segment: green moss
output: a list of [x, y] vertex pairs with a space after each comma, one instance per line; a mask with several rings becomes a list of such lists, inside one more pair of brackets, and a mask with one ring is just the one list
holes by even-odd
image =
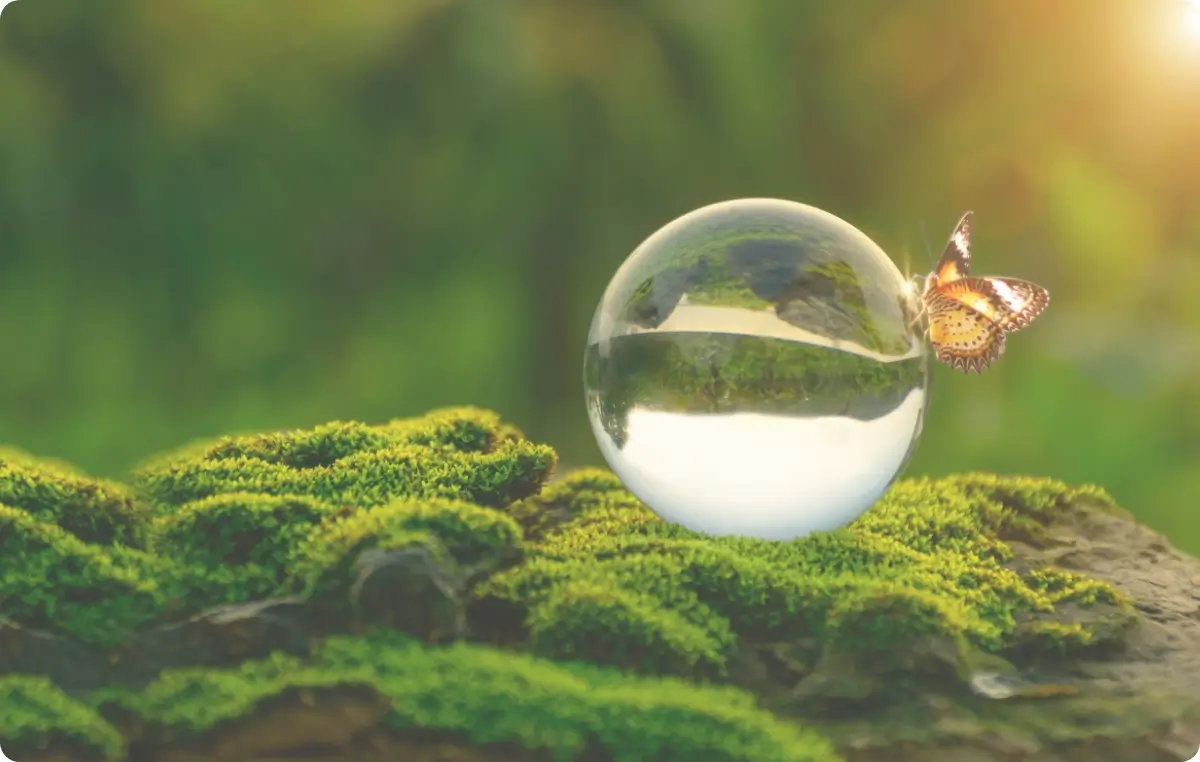
[[554, 450], [530, 442], [492, 413], [471, 408], [454, 408], [375, 426], [358, 423], [336, 423], [305, 430], [227, 438], [193, 446], [151, 462], [133, 474], [134, 489], [89, 479], [60, 464], [39, 461], [16, 451], [0, 451], [0, 590], [4, 615], [26, 626], [64, 633], [87, 643], [115, 646], [126, 635], [159, 620], [173, 621], [215, 605], [244, 602], [344, 583], [353, 554], [367, 547], [393, 547], [403, 531], [446, 550], [463, 565], [493, 564], [517, 551], [521, 533], [511, 518], [485, 506], [500, 506], [536, 493], [555, 465]]
[[450, 731], [472, 743], [513, 742], [528, 749], [547, 751], [554, 760], [571, 761], [592, 744], [625, 762], [652, 761], [836, 762], [838, 758], [826, 741], [756, 708], [750, 695], [731, 689], [698, 687], [679, 681], [633, 677], [584, 665], [562, 665], [463, 643], [435, 650], [394, 634], [381, 633], [369, 638], [334, 637], [326, 641], [315, 658], [307, 662], [279, 655], [230, 670], [178, 670], [165, 673], [141, 692], [107, 690], [95, 698], [98, 704], [118, 704], [175, 737], [206, 732], [226, 720], [247, 716], [265, 700], [288, 689], [369, 686], [391, 702], [385, 722], [396, 729], [415, 728]]
[[588, 580], [565, 584], [555, 589], [534, 613], [529, 623], [534, 652], [553, 657], [580, 660], [603, 665], [630, 666], [644, 674], [670, 673], [715, 676], [723, 673], [724, 662], [734, 642], [733, 632], [721, 628], [721, 621], [707, 613], [697, 618], [694, 612], [681, 611], [679, 606], [664, 609], [661, 599]]
[[[155, 625], [172, 623], [214, 605], [298, 594], [281, 615], [185, 627], [211, 663], [227, 664], [280, 647], [307, 654], [303, 621], [320, 620], [320, 632], [400, 628], [426, 641], [471, 634], [493, 644], [433, 648], [395, 633], [329, 637], [310, 659], [276, 653], [231, 669], [167, 669], [144, 690], [109, 687], [80, 705], [40, 678], [0, 678], [0, 736], [24, 749], [65, 742], [120, 755], [121, 735], [87, 707], [123, 706], [141, 718], [150, 739], [184, 738], [215, 731], [293, 689], [367, 688], [391, 702], [386, 722], [395, 728], [443, 730], [473, 743], [510, 742], [566, 760], [598, 747], [619, 760], [836, 760], [826, 742], [756, 707], [750, 694], [712, 684], [739, 680], [740, 657], [781, 648], [804, 680], [795, 697], [826, 679], [844, 694], [869, 695], [881, 683], [869, 668], [883, 653], [894, 666], [912, 657], [906, 643], [952, 644], [960, 680], [993, 673], [1021, 681], [1000, 669], [1017, 649], [1063, 657], [1119, 640], [1129, 607], [1111, 586], [1064, 570], [1028, 563], [1016, 543], [1039, 544], [1066, 513], [1083, 504], [1117, 510], [1104, 491], [1038, 479], [976, 475], [904, 481], [852, 526], [788, 543], [705, 536], [659, 521], [607, 471], [585, 468], [543, 487], [556, 457], [486, 411], [452, 409], [377, 426], [342, 422], [304, 431], [227, 438], [180, 451], [138, 469], [132, 489], [92, 481], [64, 467], [4, 452], [0, 462], [0, 600], [5, 618], [103, 648], [76, 652], [82, 662]], [[193, 647], [172, 648], [164, 629], [149, 640], [171, 660]], [[887, 683], [896, 697], [914, 688], [910, 665], [906, 674]], [[118, 667], [139, 656], [117, 647]], [[894, 701], [881, 717], [902, 717]], [[764, 706], [782, 707], [764, 691]]]
[[160, 548], [169, 549], [180, 558], [209, 567], [255, 564], [275, 569], [285, 569], [294, 548], [312, 533], [315, 527], [335, 512], [332, 506], [305, 496], [281, 495], [265, 495], [243, 492], [221, 494], [186, 504], [160, 521], [158, 539]]
[[139, 546], [144, 539], [146, 511], [121, 485], [90, 479], [60, 463], [36, 460], [19, 451], [5, 449], [0, 451], [0, 504], [21, 510], [40, 521], [55, 524], [86, 542], [109, 544], [117, 542]]
[[507, 507], [506, 512], [519, 522], [524, 529], [527, 539], [539, 538], [548, 531], [591, 510], [605, 507], [616, 509], [624, 508], [640, 511], [643, 505], [626, 490], [618, 478], [609, 471], [597, 468], [580, 468], [563, 475], [560, 479], [549, 484], [537, 494]]
[[433, 497], [461, 499], [486, 506], [500, 506], [534, 493], [552, 470], [556, 459], [552, 449], [517, 437], [493, 414], [468, 408], [441, 411], [415, 420], [398, 420], [376, 428], [356, 423], [332, 423], [312, 430], [226, 438], [207, 446], [152, 461], [134, 472], [134, 482], [161, 510], [228, 492], [309, 496], [334, 505], [372, 506], [407, 497]]
[[343, 591], [355, 581], [355, 561], [363, 551], [370, 549], [393, 550], [419, 544], [430, 546], [438, 556], [444, 552], [455, 565], [464, 567], [491, 566], [516, 553], [521, 544], [521, 531], [515, 520], [502, 513], [457, 500], [429, 499], [425, 500], [403, 500], [359, 511], [332, 522], [310, 537], [299, 550], [293, 571], [306, 595]]
[[27, 755], [50, 746], [67, 743], [111, 759], [122, 757], [125, 750], [124, 738], [87, 705], [69, 697], [43, 677], [18, 675], [0, 676], [0, 735], [3, 739], [5, 753], [15, 759], [25, 759]]
[[[1052, 614], [1062, 604], [1108, 607], [1119, 612], [1126, 606], [1111, 586], [1065, 571], [1011, 569], [1013, 551], [1003, 538], [1010, 532], [1030, 533], [1082, 496], [1104, 500], [1102, 493], [1038, 479], [1005, 479], [984, 475], [938, 480], [912, 480], [900, 483], [866, 515], [846, 529], [784, 543], [738, 538], [709, 538], [663, 522], [618, 489], [615, 478], [587, 472], [548, 491], [548, 504], [557, 507], [559, 518], [528, 550], [528, 561], [496, 576], [477, 592], [484, 600], [502, 600], [527, 611], [530, 642], [560, 658], [591, 649], [598, 633], [604, 633], [610, 654], [644, 652], [647, 632], [654, 632], [657, 647], [674, 649], [672, 664], [699, 665], [728, 650], [731, 632], [745, 642], [778, 642], [805, 636], [814, 640], [814, 655], [828, 644], [861, 652], [879, 651], [914, 638], [948, 637], [989, 653], [1022, 646], [1067, 651], [1119, 635], [1119, 627], [1017, 624], [1033, 616]], [[587, 589], [592, 600], [635, 601], [637, 605], [564, 607], [559, 590]], [[517, 516], [529, 516], [530, 505], [515, 505]]]
[[306, 496], [266, 495], [243, 492], [230, 492], [187, 503], [155, 520], [154, 547], [158, 552], [160, 581], [177, 609], [189, 611], [217, 603], [239, 603], [290, 592], [283, 586], [295, 563], [294, 555], [299, 545], [313, 534], [323, 521], [336, 513], [332, 506]]
[[159, 590], [148, 570], [151, 558], [137, 551], [123, 550], [116, 552], [102, 546], [87, 543], [58, 526], [38, 521], [25, 512], [0, 504], [0, 608], [5, 616], [26, 626], [67, 632], [85, 642], [106, 644], [116, 642], [123, 634], [153, 620], [160, 608]]

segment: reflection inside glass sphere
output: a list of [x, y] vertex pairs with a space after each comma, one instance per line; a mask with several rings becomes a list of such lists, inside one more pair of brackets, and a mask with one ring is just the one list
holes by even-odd
[[787, 539], [844, 525], [869, 508], [896, 478], [913, 451], [921, 429], [927, 399], [929, 365], [914, 292], [881, 249], [847, 222], [810, 206], [778, 200], [750, 199], [715, 204], [683, 216], [651, 236], [629, 257], [611, 280], [593, 319], [583, 365], [588, 412], [602, 454], [627, 487], [662, 518], [702, 532]]

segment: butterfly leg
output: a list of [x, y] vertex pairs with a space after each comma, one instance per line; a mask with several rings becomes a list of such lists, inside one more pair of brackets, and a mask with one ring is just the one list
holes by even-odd
[[[908, 324], [908, 328], [911, 332], [925, 323], [927, 316], [927, 306], [923, 300], [918, 300], [918, 307], [913, 317]], [[928, 332], [926, 328], [921, 334], [925, 334]]]

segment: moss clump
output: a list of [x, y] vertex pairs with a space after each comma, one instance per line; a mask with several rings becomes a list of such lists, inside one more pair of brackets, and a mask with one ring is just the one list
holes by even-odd
[[369, 686], [391, 702], [384, 723], [397, 730], [416, 729], [449, 731], [472, 743], [512, 742], [564, 762], [576, 759], [587, 749], [625, 761], [837, 762], [838, 758], [826, 741], [756, 708], [750, 695], [731, 689], [698, 687], [679, 681], [638, 678], [583, 665], [564, 665], [464, 644], [434, 650], [390, 632], [366, 638], [338, 637], [327, 639], [314, 659], [304, 661], [279, 655], [230, 670], [182, 670], [166, 672], [141, 692], [106, 690], [93, 701], [131, 710], [158, 733], [177, 738], [200, 735], [231, 719], [247, 717], [268, 699], [289, 689]]
[[125, 742], [121, 735], [89, 706], [67, 696], [47, 679], [38, 676], [10, 675], [0, 677], [0, 737], [4, 742], [4, 751], [14, 759], [26, 759], [25, 755], [53, 745], [68, 745], [112, 759], [124, 756]]
[[18, 451], [3, 448], [0, 452], [0, 504], [21, 510], [38, 521], [54, 524], [85, 542], [105, 544], [121, 543], [139, 547], [144, 540], [146, 508], [134, 499], [123, 486], [89, 478], [62, 464], [36, 460]]
[[168, 547], [182, 559], [208, 567], [253, 564], [274, 569], [286, 568], [291, 552], [319, 524], [335, 512], [332, 506], [305, 496], [268, 495], [244, 492], [222, 494], [188, 503], [165, 517], [159, 524], [158, 542], [160, 547]]
[[552, 530], [593, 510], [608, 508], [616, 510], [627, 509], [637, 512], [644, 509], [643, 505], [635, 498], [611, 472], [594, 468], [585, 468], [576, 470], [549, 484], [537, 494], [527, 499], [515, 502], [506, 508], [506, 513], [514, 518], [523, 529], [527, 540], [539, 539]]
[[[1003, 538], [1009, 533], [1030, 534], [1080, 497], [1108, 500], [1094, 489], [1076, 490], [1054, 481], [983, 476], [901, 482], [865, 516], [846, 529], [783, 543], [731, 537], [710, 538], [661, 521], [619, 487], [615, 477], [599, 471], [584, 471], [567, 477], [541, 497], [513, 507], [516, 516], [537, 521], [539, 502], [556, 518], [527, 549], [527, 562], [496, 575], [477, 592], [486, 604], [501, 601], [527, 612], [528, 643], [563, 659], [582, 652], [596, 659], [594, 642], [603, 641], [608, 655], [644, 653], [650, 632], [657, 648], [673, 651], [658, 664], [724, 666], [735, 641], [756, 644], [810, 639], [814, 658], [829, 646], [868, 655], [914, 639], [945, 638], [988, 653], [1029, 645], [1068, 651], [1117, 634], [1098, 626], [1020, 626], [1029, 615], [1052, 613], [1061, 605], [1125, 607], [1113, 587], [1066, 571], [1012, 569], [1013, 551]], [[587, 590], [585, 601], [611, 600], [616, 606], [565, 604], [567, 590]], [[629, 658], [625, 666], [637, 666], [640, 658]]]
[[344, 592], [355, 580], [355, 562], [364, 551], [371, 549], [386, 551], [397, 550], [414, 545], [423, 545], [458, 568], [491, 567], [516, 554], [522, 541], [520, 528], [514, 520], [503, 513], [457, 500], [428, 499], [424, 500], [403, 500], [362, 510], [340, 518], [309, 538], [299, 552], [293, 571], [306, 595]]
[[218, 600], [225, 603], [243, 602], [280, 593], [295, 560], [293, 555], [300, 544], [315, 532], [322, 522], [336, 513], [334, 507], [306, 496], [274, 495], [236, 492], [221, 494], [188, 503], [156, 520], [156, 547], [175, 561], [176, 587], [182, 594], [196, 596], [203, 602]]
[[114, 643], [125, 633], [153, 620], [160, 608], [159, 589], [148, 569], [151, 559], [137, 551], [119, 551], [85, 542], [57, 525], [41, 522], [21, 510], [0, 504], [0, 609], [6, 617], [29, 627], [67, 632], [88, 643]]
[[333, 423], [308, 431], [224, 438], [208, 446], [189, 450], [148, 463], [134, 474], [134, 484], [162, 511], [193, 501], [231, 492], [310, 496], [335, 506], [348, 505], [360, 507], [384, 504], [398, 498], [454, 498], [496, 508], [536, 492], [553, 468], [556, 457], [553, 449], [519, 438], [492, 413], [461, 407], [414, 420], [398, 420], [376, 427], [355, 423]]
[[696, 612], [682, 612], [676, 608], [664, 608], [660, 598], [589, 580], [568, 583], [556, 588], [533, 613], [528, 623], [534, 652], [544, 655], [633, 668], [643, 674], [690, 674], [712, 678], [721, 672], [726, 654], [733, 645], [734, 637], [730, 629], [720, 629], [720, 620], [706, 613], [696, 621]]

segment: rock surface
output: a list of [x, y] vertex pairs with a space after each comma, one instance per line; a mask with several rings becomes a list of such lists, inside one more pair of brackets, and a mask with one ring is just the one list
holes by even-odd
[[[932, 713], [946, 712], [933, 723], [947, 740], [937, 743], [888, 744], [887, 761], [902, 762], [1179, 762], [1192, 759], [1200, 749], [1200, 561], [1173, 548], [1165, 538], [1121, 512], [1115, 512], [1082, 501], [1037, 543], [1011, 541], [1016, 553], [1013, 565], [1032, 568], [1050, 564], [1110, 583], [1130, 598], [1136, 617], [1118, 644], [1049, 665], [1033, 661], [1021, 665], [1030, 671], [1049, 670], [1072, 688], [1073, 695], [1023, 701], [1018, 697], [949, 712], [950, 703], [931, 702]], [[844, 755], [848, 762], [879, 760], [884, 752], [873, 745], [863, 749], [846, 748]], [[1057, 613], [1058, 620], [1087, 618], [1079, 612], [1066, 611]]]

